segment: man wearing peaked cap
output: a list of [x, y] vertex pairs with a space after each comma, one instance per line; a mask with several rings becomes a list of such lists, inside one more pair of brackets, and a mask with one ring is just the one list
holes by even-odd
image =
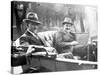
[[[73, 58], [72, 51], [72, 45], [75, 45], [79, 42], [74, 41], [76, 40], [75, 34], [71, 32], [71, 29], [73, 25], [73, 23], [71, 19], [72, 18], [66, 17], [65, 17], [63, 22], [62, 23], [62, 29], [61, 29], [55, 34], [54, 39], [55, 39], [54, 42], [55, 40], [54, 46], [58, 52], [59, 53], [58, 57], [61, 56], [62, 57], [69, 58]], [[64, 55], [62, 54], [65, 53]]]
[[64, 32], [69, 32], [70, 34], [73, 24], [73, 23], [71, 19], [72, 18], [66, 17], [65, 16], [63, 23], [62, 21], [63, 27]]

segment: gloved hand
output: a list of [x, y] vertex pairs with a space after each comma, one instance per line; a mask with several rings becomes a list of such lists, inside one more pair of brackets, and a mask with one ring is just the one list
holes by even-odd
[[52, 47], [43, 47], [45, 48], [47, 52], [56, 53], [56, 49]]
[[77, 41], [73, 41], [72, 43], [71, 41], [71, 45], [78, 45], [78, 42]]
[[35, 51], [35, 48], [32, 48], [32, 46], [29, 46], [27, 52], [26, 51], [26, 56], [30, 56], [32, 53], [33, 52]]
[[58, 54], [57, 57], [58, 58], [62, 58], [73, 59], [73, 54], [71, 53], [60, 53], [62, 54]]

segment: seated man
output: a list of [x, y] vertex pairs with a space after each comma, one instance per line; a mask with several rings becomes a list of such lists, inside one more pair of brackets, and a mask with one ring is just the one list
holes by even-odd
[[[25, 33], [20, 37], [18, 38], [19, 42], [18, 41], [19, 45], [18, 46], [30, 47], [29, 48], [29, 49], [26, 53], [26, 55], [20, 57], [21, 59], [22, 57], [24, 61], [25, 58], [23, 57], [27, 56], [27, 52], [28, 54], [32, 51], [30, 50], [35, 51], [45, 51], [45, 52], [55, 49], [51, 47], [48, 47], [46, 46], [44, 41], [42, 41], [42, 40], [37, 34], [38, 28], [41, 24], [42, 25], [40, 21], [39, 22], [37, 14], [33, 12], [29, 12], [26, 17], [27, 18], [22, 21], [25, 22], [27, 25], [27, 29]], [[12, 56], [15, 57], [15, 56], [16, 55]], [[15, 45], [16, 47], [16, 42]], [[35, 50], [32, 50], [33, 49]]]
[[[28, 46], [28, 45], [36, 45], [36, 47], [42, 48], [42, 47], [45, 48], [46, 47], [47, 50], [47, 47], [46, 47], [47, 45], [45, 44], [45, 41], [43, 41], [40, 36], [38, 36], [37, 32], [38, 32], [38, 27], [43, 24], [38, 20], [38, 17], [36, 13], [30, 12], [27, 15], [26, 19], [23, 20], [23, 22], [25, 22], [26, 23], [28, 28], [27, 28], [26, 32], [19, 38], [20, 45], [23, 45], [23, 46]], [[44, 46], [45, 46], [45, 47]]]
[[71, 46], [78, 44], [78, 42], [76, 40], [75, 34], [71, 32], [71, 29], [73, 25], [72, 20], [70, 18], [66, 17], [64, 20], [63, 25], [62, 23], [63, 27], [63, 28], [56, 33], [55, 32], [54, 41], [54, 46], [56, 49], [59, 55], [57, 56], [60, 57], [58, 56], [68, 58], [73, 58], [72, 52], [73, 48], [72, 50], [73, 47]]

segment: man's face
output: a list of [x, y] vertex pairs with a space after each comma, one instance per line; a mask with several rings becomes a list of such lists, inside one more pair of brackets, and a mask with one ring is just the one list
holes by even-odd
[[28, 27], [29, 25], [29, 30], [33, 32], [33, 33], [37, 33], [38, 26], [37, 23], [29, 22]]
[[64, 29], [64, 31], [70, 32], [72, 27], [73, 26], [69, 23], [65, 23], [63, 27]]

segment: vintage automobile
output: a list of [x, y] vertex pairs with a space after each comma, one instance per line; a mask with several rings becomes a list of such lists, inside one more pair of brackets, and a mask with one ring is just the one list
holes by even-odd
[[[77, 41], [82, 45], [79, 47], [74, 47], [73, 50], [73, 54], [76, 59], [70, 59], [57, 57], [57, 54], [52, 52], [48, 52], [48, 54], [46, 51], [34, 52], [33, 52], [31, 57], [28, 59], [26, 60], [28, 61], [27, 64], [23, 65], [21, 65], [23, 73], [34, 73], [37, 72], [35, 73], [42, 72], [52, 72], [63, 71], [67, 71], [78, 70], [97, 69], [97, 46], [94, 44], [87, 44], [88, 42], [88, 33], [75, 33], [77, 37]], [[53, 47], [53, 37], [56, 31], [48, 31], [44, 32], [41, 32], [37, 34], [43, 39], [43, 41], [47, 42], [47, 45]], [[17, 47], [21, 45], [17, 42], [19, 42], [18, 38], [15, 42]], [[28, 50], [24, 48], [21, 48], [25, 50], [22, 50], [24, 52], [25, 52]], [[31, 69], [26, 72], [27, 68], [29, 68]], [[16, 50], [19, 52], [20, 53], [21, 53], [21, 50]], [[16, 62], [12, 60], [14, 64]], [[12, 66], [13, 68], [14, 70], [14, 66]], [[79, 59], [76, 58], [80, 57], [79, 58]]]

